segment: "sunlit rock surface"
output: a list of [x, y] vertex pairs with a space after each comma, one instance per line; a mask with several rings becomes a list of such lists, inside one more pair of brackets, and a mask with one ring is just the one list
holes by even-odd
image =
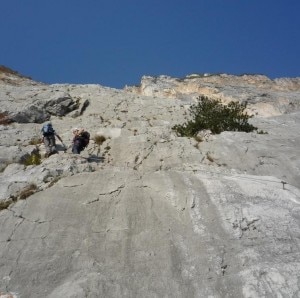
[[[97, 85], [41, 84], [6, 69], [2, 69], [0, 77], [1, 108], [0, 179], [0, 297], [156, 297], [298, 297], [300, 293], [299, 284], [300, 260], [300, 144], [299, 79], [280, 79], [272, 81], [264, 76], [194, 75], [181, 79], [162, 76], [158, 78], [144, 77], [140, 86], [118, 90]], [[171, 127], [187, 120], [189, 107], [200, 94], [228, 100], [248, 101], [250, 110], [256, 115], [250, 122], [268, 134], [233, 132], [210, 135], [201, 142], [176, 136]], [[87, 149], [79, 156], [72, 155], [69, 147], [66, 153], [58, 140], [58, 153], [44, 160], [44, 147], [38, 141], [44, 113], [68, 147], [71, 145], [72, 127], [83, 127], [91, 133], [92, 139]], [[41, 164], [25, 166], [23, 161], [36, 150], [42, 155]], [[98, 134], [107, 138], [100, 146], [93, 140]], [[27, 119], [13, 118], [17, 111]], [[43, 112], [48, 107], [55, 107], [54, 110]], [[72, 104], [64, 105], [69, 99]]]

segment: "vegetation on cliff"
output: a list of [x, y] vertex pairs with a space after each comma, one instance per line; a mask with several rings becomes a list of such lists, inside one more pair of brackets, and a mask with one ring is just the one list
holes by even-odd
[[176, 125], [172, 128], [177, 134], [178, 136], [195, 137], [199, 131], [207, 129], [210, 130], [214, 134], [218, 134], [224, 131], [239, 131], [250, 132], [258, 129], [247, 122], [248, 120], [254, 116], [248, 115], [245, 111], [247, 104], [245, 103], [231, 102], [227, 105], [222, 104], [221, 100], [213, 99], [204, 96], [200, 96], [197, 103], [191, 106], [189, 110], [191, 116], [191, 120], [189, 120], [185, 123]]

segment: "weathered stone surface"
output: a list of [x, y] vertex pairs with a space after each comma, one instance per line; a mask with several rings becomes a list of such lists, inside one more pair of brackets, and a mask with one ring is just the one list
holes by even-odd
[[300, 161], [299, 157], [300, 149], [300, 137], [298, 133], [300, 124], [300, 112], [264, 119], [255, 119], [254, 124], [263, 127], [267, 134], [247, 133], [224, 132], [219, 136], [207, 142], [201, 143], [201, 150], [209, 153], [213, 160], [213, 163], [235, 169], [245, 173], [257, 175], [272, 175], [299, 188], [300, 186]]
[[25, 166], [21, 164], [14, 163], [7, 166], [1, 175], [0, 192], [0, 209], [2, 209], [8, 205], [20, 199], [20, 195], [25, 192], [27, 187], [33, 184], [36, 191], [40, 191], [50, 187], [63, 177], [67, 176], [71, 176], [78, 173], [87, 172], [92, 172], [96, 170], [101, 159], [91, 159], [89, 163], [87, 159], [78, 156], [70, 155], [67, 153], [60, 153], [50, 157], [40, 165]]
[[[117, 90], [95, 85], [57, 85], [45, 86], [60, 94], [66, 93], [81, 104], [77, 110], [63, 117], [51, 116], [51, 121], [65, 144], [71, 145], [71, 127], [85, 127], [91, 134], [92, 139], [87, 149], [79, 156], [72, 155], [69, 148], [65, 154], [59, 145], [59, 154], [43, 159], [40, 165], [26, 167], [17, 163], [22, 155], [37, 147], [43, 157], [43, 144], [30, 145], [40, 134], [41, 124], [29, 123], [1, 126], [0, 159], [6, 162], [0, 175], [0, 227], [0, 296], [25, 297], [229, 297], [299, 297], [300, 246], [300, 163], [299, 140], [300, 114], [296, 102], [290, 112], [286, 107], [280, 112], [276, 103], [267, 102], [279, 116], [264, 118], [266, 105], [260, 110], [258, 96], [255, 105], [261, 116], [252, 118], [253, 124], [268, 134], [228, 132], [217, 135], [205, 134], [197, 139], [177, 137], [171, 128], [187, 119], [187, 109], [195, 100], [193, 92], [184, 93], [188, 78], [183, 80], [161, 77], [155, 82], [151, 82], [156, 97], [146, 96], [136, 90]], [[244, 94], [251, 96], [261, 88], [270, 89], [280, 99], [282, 91], [291, 100], [296, 100], [298, 92], [298, 80], [285, 79], [272, 81], [262, 76], [235, 77], [222, 75], [217, 77], [204, 77], [207, 87], [219, 90], [228, 88], [235, 99], [244, 100], [244, 95], [238, 96], [240, 90], [247, 84]], [[44, 86], [19, 78], [14, 81], [15, 86], [21, 85], [39, 94]], [[175, 82], [176, 89], [171, 96], [165, 96], [170, 81]], [[105, 141], [99, 146], [93, 139], [97, 136], [105, 136]], [[9, 82], [0, 83], [0, 93], [7, 87]]]
[[[74, 110], [78, 107], [78, 102], [74, 99], [65, 91], [58, 91], [51, 87], [51, 86], [39, 83], [33, 84], [31, 83], [25, 84], [25, 82], [33, 82], [28, 79], [22, 78], [24, 77], [14, 76], [12, 73], [2, 72], [0, 68], [0, 94], [1, 106], [0, 113], [5, 113], [12, 121], [20, 123], [33, 123], [31, 122], [41, 123], [48, 120], [52, 115], [59, 116], [63, 116]], [[24, 82], [22, 83], [14, 83], [12, 82]]]
[[34, 122], [39, 123], [49, 120], [51, 115], [63, 116], [77, 108], [77, 103], [65, 92], [59, 92], [52, 90], [41, 90], [41, 88], [37, 88], [37, 90], [32, 90], [30, 86], [29, 88], [24, 87], [14, 87], [6, 88], [5, 92], [0, 94], [1, 98], [1, 108], [2, 112], [8, 113], [9, 118], [14, 121], [20, 123], [30, 123]]
[[231, 101], [247, 102], [250, 113], [261, 116], [274, 116], [293, 111], [300, 108], [299, 98], [300, 94], [300, 78], [289, 79], [285, 78], [272, 80], [262, 75], [247, 75], [235, 76], [224, 74], [219, 75], [193, 75], [180, 79], [163, 76], [154, 77], [148, 76], [143, 76], [140, 87], [127, 87], [128, 91], [135, 93], [153, 97], [174, 98], [180, 98], [183, 100], [189, 100], [194, 99], [201, 95], [207, 96], [220, 99], [225, 103]]

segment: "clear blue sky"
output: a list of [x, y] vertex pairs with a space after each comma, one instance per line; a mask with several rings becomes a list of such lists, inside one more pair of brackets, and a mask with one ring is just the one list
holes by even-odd
[[0, 20], [0, 63], [36, 80], [48, 83], [95, 83], [110, 87], [122, 88], [126, 85], [139, 84], [142, 75], [169, 75], [175, 77], [183, 77], [192, 73], [264, 74], [271, 78], [300, 76], [300, 0], [120, 0], [0, 0], [1, 15]]

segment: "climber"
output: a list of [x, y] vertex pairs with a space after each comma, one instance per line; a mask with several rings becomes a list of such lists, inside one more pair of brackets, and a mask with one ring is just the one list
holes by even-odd
[[57, 149], [56, 151], [56, 146], [55, 137], [56, 137], [60, 140], [64, 147], [65, 147], [61, 138], [55, 131], [53, 128], [52, 124], [49, 122], [43, 126], [41, 131], [43, 135], [42, 138], [44, 144], [46, 149], [46, 152], [45, 157], [49, 157], [50, 155], [58, 153]]
[[72, 130], [73, 134], [73, 138], [72, 153], [76, 154], [80, 154], [81, 151], [85, 149], [89, 143], [90, 135], [90, 134], [82, 128], [78, 129], [79, 128], [75, 128]]

